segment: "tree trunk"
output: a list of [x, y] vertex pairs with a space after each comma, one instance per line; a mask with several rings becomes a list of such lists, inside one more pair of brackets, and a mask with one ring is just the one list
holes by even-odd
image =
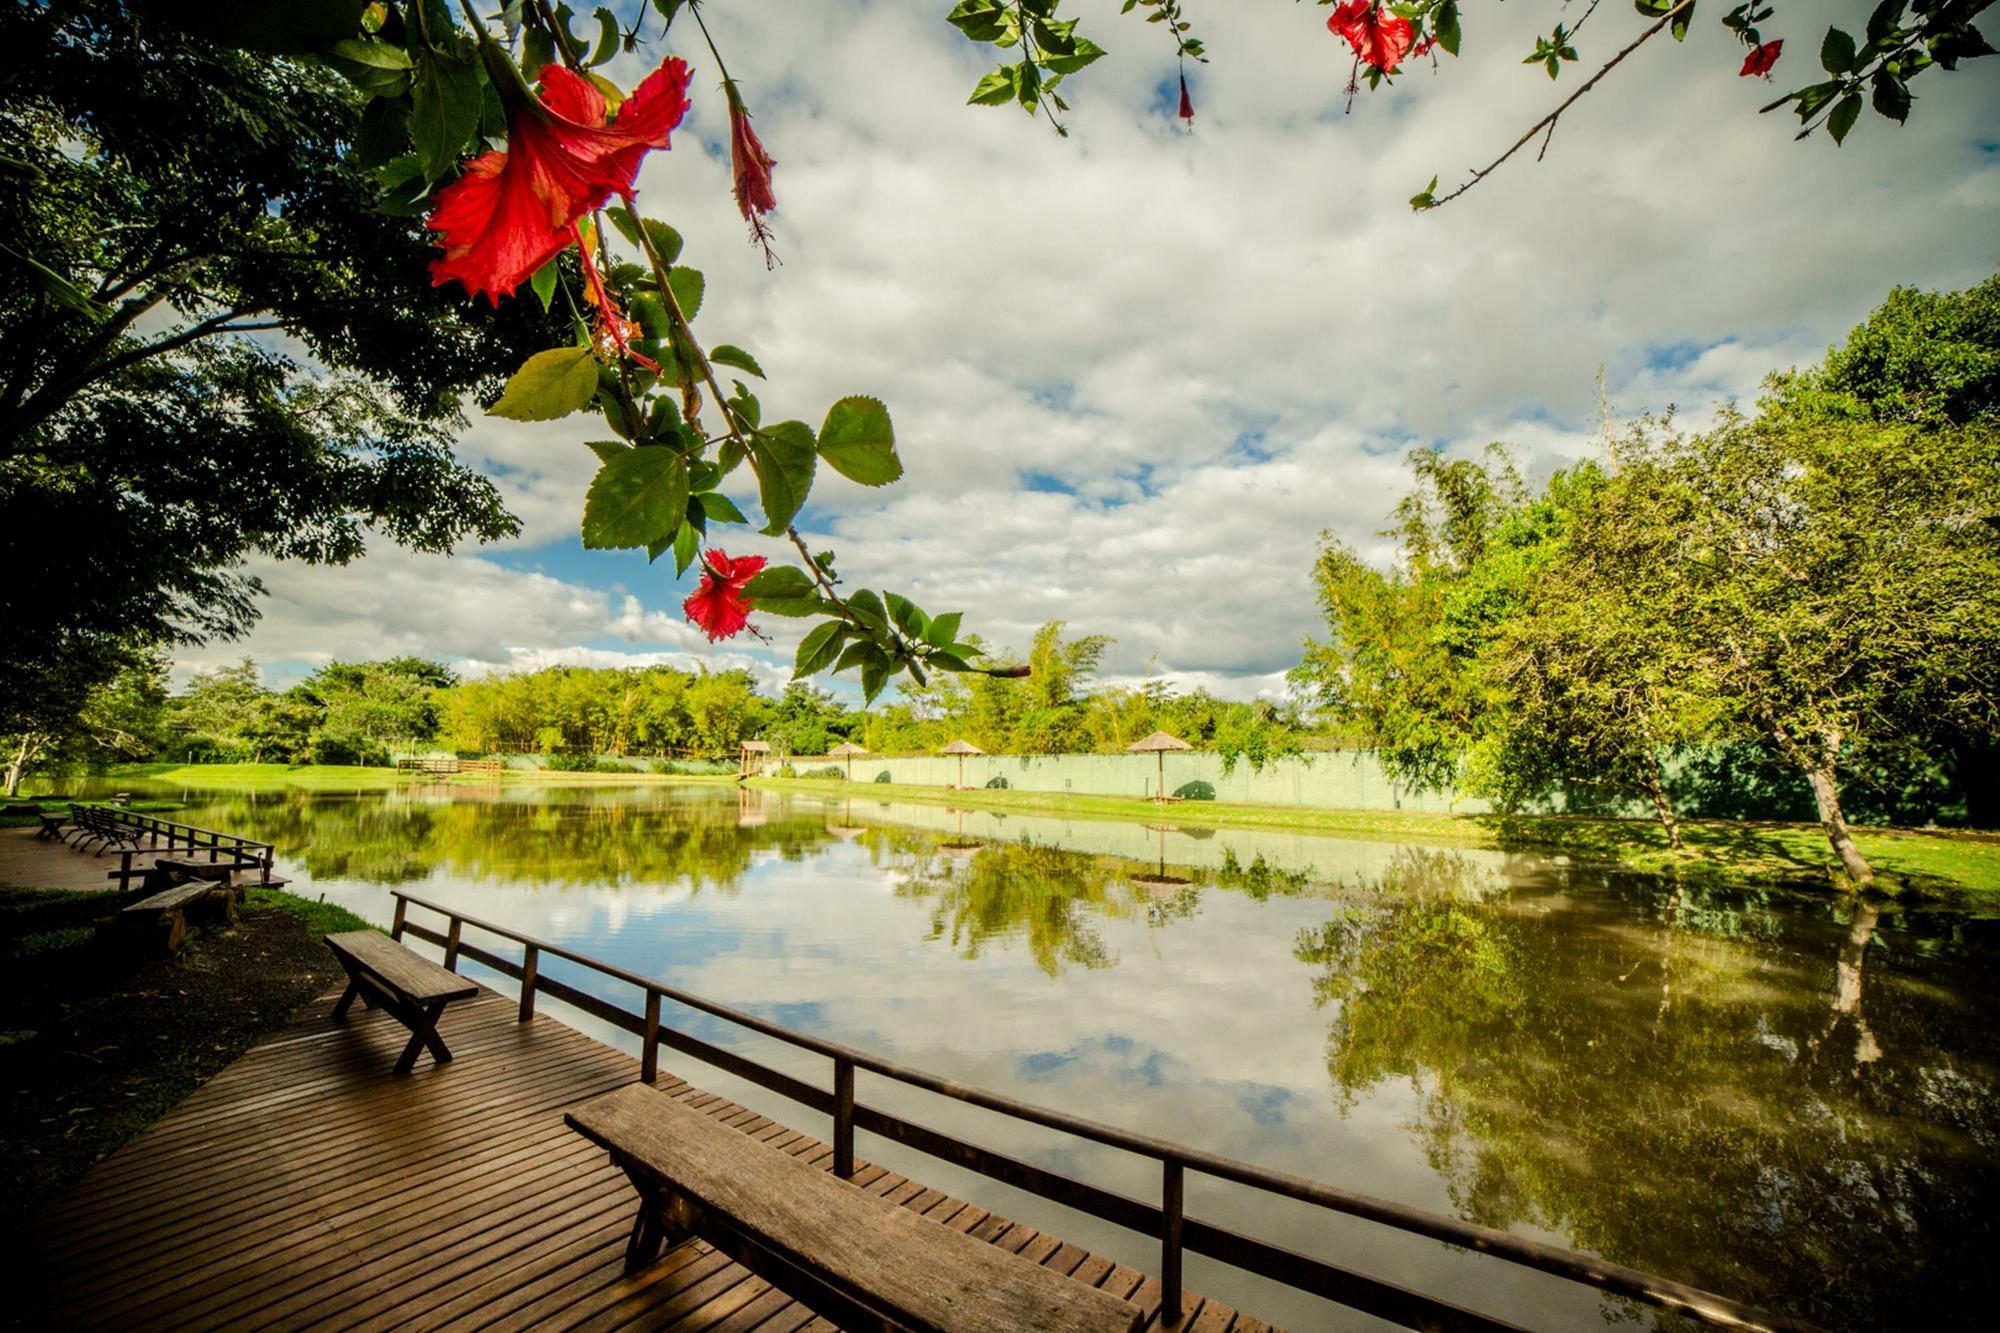
[[1955, 784], [1964, 798], [1967, 826], [1979, 829], [2000, 829], [2000, 744], [1990, 739], [1965, 737], [1954, 747], [1952, 768]]
[[1874, 872], [1853, 841], [1839, 801], [1831, 759], [1826, 762], [1808, 768], [1806, 775], [1813, 794], [1820, 822], [1849, 879], [1856, 884], [1868, 884], [1874, 880]]
[[1660, 766], [1656, 758], [1648, 763], [1645, 769], [1645, 782], [1659, 819], [1667, 835], [1671, 849], [1679, 850], [1683, 847], [1680, 825], [1665, 789]]
[[12, 798], [18, 795], [20, 786], [25, 774], [26, 765], [39, 747], [35, 742], [34, 732], [22, 734], [16, 754], [8, 764], [5, 775], [4, 796]]

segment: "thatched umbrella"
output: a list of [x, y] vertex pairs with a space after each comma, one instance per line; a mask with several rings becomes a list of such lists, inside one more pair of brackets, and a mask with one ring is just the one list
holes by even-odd
[[944, 747], [940, 753], [958, 756], [958, 788], [964, 789], [964, 761], [966, 755], [983, 755], [987, 753], [970, 742], [961, 738]]
[[865, 755], [869, 753], [865, 748], [851, 742], [844, 742], [828, 751], [829, 757], [840, 757], [846, 759], [846, 780], [852, 782], [852, 757], [859, 755]]
[[1177, 826], [1160, 826], [1146, 825], [1158, 834], [1159, 851], [1157, 871], [1152, 874], [1130, 876], [1129, 883], [1143, 887], [1155, 898], [1171, 898], [1188, 885], [1188, 879], [1167, 875], [1165, 871], [1164, 846], [1165, 835], [1169, 832], [1182, 832]]
[[954, 811], [956, 816], [954, 838], [940, 842], [941, 849], [953, 855], [964, 855], [977, 850], [982, 844], [979, 840], [966, 838], [963, 826], [966, 811], [960, 807]]
[[1161, 730], [1157, 730], [1146, 738], [1127, 747], [1130, 752], [1155, 752], [1158, 758], [1159, 776], [1159, 791], [1156, 799], [1164, 803], [1167, 799], [1164, 784], [1164, 753], [1170, 750], [1184, 751], [1192, 749], [1189, 744]]

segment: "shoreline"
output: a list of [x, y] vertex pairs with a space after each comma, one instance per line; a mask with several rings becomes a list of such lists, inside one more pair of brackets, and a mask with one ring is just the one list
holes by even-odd
[[[755, 789], [839, 799], [866, 797], [1005, 812], [1044, 814], [1105, 821], [1146, 822], [1169, 812], [1174, 823], [1204, 827], [1288, 831], [1337, 838], [1554, 854], [1646, 873], [1690, 873], [1745, 885], [1777, 881], [1847, 891], [1831, 849], [1818, 825], [1693, 820], [1683, 824], [1684, 850], [1671, 851], [1658, 824], [1648, 820], [1569, 816], [1416, 813], [1186, 801], [1165, 805], [1138, 798], [980, 788], [968, 789], [757, 776], [744, 784]], [[2000, 833], [1856, 828], [1855, 838], [1878, 871], [1878, 880], [1866, 891], [1884, 897], [1962, 898], [2000, 904]]]

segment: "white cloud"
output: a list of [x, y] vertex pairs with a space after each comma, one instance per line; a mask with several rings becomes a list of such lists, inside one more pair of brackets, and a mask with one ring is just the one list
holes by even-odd
[[[1550, 5], [1481, 6], [1467, 16], [1466, 59], [1423, 67], [1341, 113], [1349, 61], [1313, 6], [1211, 6], [1201, 17], [1213, 62], [1194, 71], [1195, 133], [1180, 134], [1155, 97], [1172, 52], [1159, 32], [1096, 0], [1076, 10], [1112, 55], [1070, 83], [1070, 139], [1017, 112], [960, 105], [992, 54], [965, 43], [930, 5], [734, 6], [707, 15], [777, 162], [779, 270], [767, 274], [733, 207], [712, 58], [688, 35], [676, 46], [696, 67], [696, 112], [641, 175], [642, 202], [681, 229], [709, 284], [699, 331], [752, 349], [769, 372], [765, 416], [816, 420], [841, 393], [875, 392], [892, 406], [909, 477], [883, 492], [823, 476], [810, 517], [852, 579], [906, 589], [931, 610], [966, 609], [968, 628], [1014, 644], [1051, 616], [1119, 638], [1108, 669], [1134, 676], [1150, 662], [1241, 696], [1264, 690], [1316, 625], [1307, 572], [1321, 529], [1371, 551], [1417, 445], [1468, 451], [1506, 439], [1538, 475], [1597, 445], [1599, 364], [1619, 415], [1676, 405], [1697, 421], [1726, 399], [1752, 400], [1766, 371], [1815, 359], [1898, 283], [1961, 287], [1992, 272], [2000, 165], [1989, 144], [2000, 105], [1990, 73], [1929, 74], [1909, 128], [1869, 116], [1844, 146], [1792, 142], [1789, 118], [1756, 115], [1773, 86], [1736, 77], [1740, 54], [1706, 17], [1683, 45], [1653, 42], [1577, 106], [1539, 164], [1528, 153], [1437, 214], [1413, 216], [1404, 202], [1435, 170], [1449, 187], [1572, 88], [1516, 64]], [[316, 571], [285, 579], [292, 604], [272, 609], [295, 656], [328, 639], [415, 644], [496, 662], [565, 649], [589, 634], [691, 648], [665, 572], [607, 560], [589, 588], [561, 591], [475, 560], [448, 567], [480, 609], [413, 620], [383, 597], [383, 627], [368, 629], [371, 576]], [[579, 420], [529, 428], [480, 418], [461, 452], [494, 475], [528, 528], [518, 546], [570, 543], [593, 462]], [[1868, 4], [1838, 0], [1801, 17], [1779, 75], [1808, 78], [1817, 25], [1865, 17]], [[1636, 31], [1636, 15], [1606, 6], [1579, 42], [1588, 63]], [[785, 660], [799, 624], [779, 621], [765, 658]], [[360, 569], [407, 570], [406, 557], [374, 555]], [[767, 538], [726, 544], [781, 557]]]

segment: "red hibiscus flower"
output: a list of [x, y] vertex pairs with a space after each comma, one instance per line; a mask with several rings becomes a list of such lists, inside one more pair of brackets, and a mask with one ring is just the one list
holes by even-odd
[[1783, 46], [1783, 38], [1754, 46], [1749, 52], [1740, 70], [1740, 76], [1747, 77], [1761, 75], [1769, 78], [1769, 72], [1778, 60]]
[[732, 637], [748, 626], [748, 614], [754, 604], [742, 595], [744, 587], [767, 564], [763, 557], [755, 556], [731, 558], [718, 548], [705, 553], [702, 575], [696, 590], [683, 603], [686, 620], [704, 630], [711, 642]]
[[688, 70], [682, 59], [670, 59], [638, 86], [610, 121], [604, 96], [587, 80], [560, 65], [545, 66], [538, 100], [510, 73], [494, 79], [510, 106], [508, 148], [486, 153], [470, 163], [464, 176], [441, 193], [427, 225], [439, 232], [443, 255], [430, 266], [435, 285], [458, 279], [472, 295], [485, 294], [495, 305], [573, 240], [574, 223], [615, 194], [628, 194], [645, 153], [669, 145], [669, 136], [687, 111]]
[[771, 233], [761, 217], [775, 210], [776, 202], [772, 179], [773, 160], [765, 150], [751, 124], [751, 119], [732, 81], [724, 81], [731, 129], [731, 150], [735, 197], [742, 215], [750, 224], [753, 240], [764, 249], [768, 267], [775, 259], [769, 244]]
[[1394, 71], [1413, 45], [1414, 27], [1408, 19], [1392, 15], [1385, 17], [1375, 0], [1346, 0], [1337, 6], [1327, 22], [1328, 30], [1349, 42], [1359, 61], [1388, 73]]

